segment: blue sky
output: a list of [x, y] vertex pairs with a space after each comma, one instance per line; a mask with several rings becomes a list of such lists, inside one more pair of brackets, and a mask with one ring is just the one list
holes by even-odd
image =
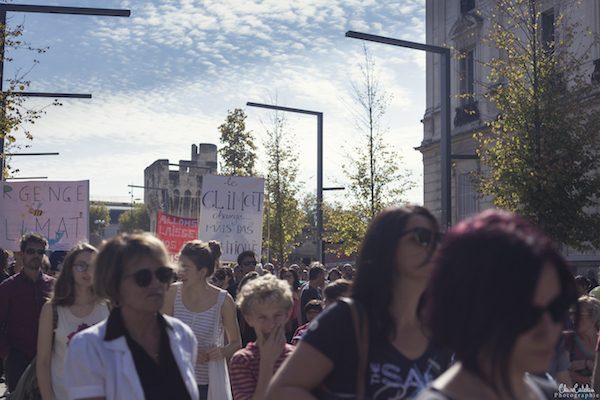
[[[425, 0], [376, 1], [362, 0], [229, 0], [211, 1], [189, 0], [100, 0], [24, 1], [16, 0], [12, 3], [132, 9], [130, 18], [98, 17], [9, 13], [9, 24], [25, 23], [25, 39], [36, 46], [49, 48], [29, 76], [32, 91], [93, 93], [93, 100], [66, 100], [61, 107], [48, 109], [47, 114], [31, 129], [35, 138], [29, 151], [59, 151], [61, 156], [13, 158], [13, 165], [21, 169], [20, 176], [46, 176], [54, 180], [89, 179], [92, 198], [129, 199], [129, 184], [143, 184], [143, 169], [159, 157], [174, 161], [190, 158], [190, 146], [194, 143], [218, 143], [218, 128], [231, 108], [244, 108], [248, 114], [247, 127], [253, 131], [259, 148], [259, 170], [264, 171], [260, 148], [265, 136], [263, 123], [269, 120], [269, 111], [245, 107], [247, 101], [270, 103], [276, 96], [279, 105], [322, 111], [324, 115], [324, 182], [326, 186], [347, 184], [341, 168], [359, 137], [350, 112], [350, 80], [358, 78], [363, 42], [343, 37], [347, 29], [421, 42], [425, 40]], [[372, 44], [369, 48], [377, 65], [381, 84], [393, 97], [385, 120], [389, 130], [385, 139], [412, 172], [417, 185], [407, 196], [410, 201], [422, 203], [422, 157], [414, 148], [420, 144], [423, 129], [420, 122], [425, 109], [425, 56], [417, 51]], [[299, 162], [304, 191], [314, 191], [316, 163], [316, 122], [314, 117], [290, 115], [288, 120]], [[31, 62], [31, 54], [17, 52], [13, 63], [5, 67], [5, 76], [10, 77], [18, 67], [27, 68]], [[29, 99], [31, 107], [47, 104], [49, 100]], [[345, 194], [329, 192], [326, 199], [341, 200]], [[144, 198], [140, 188], [134, 191], [135, 198]]]

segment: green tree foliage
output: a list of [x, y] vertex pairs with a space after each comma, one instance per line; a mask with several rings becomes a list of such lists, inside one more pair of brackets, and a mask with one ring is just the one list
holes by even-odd
[[89, 226], [90, 234], [99, 234], [100, 231], [105, 228], [110, 224], [110, 216], [108, 208], [105, 204], [92, 204], [89, 208]]
[[298, 166], [297, 162], [298, 156], [293, 151], [293, 137], [286, 130], [286, 120], [280, 113], [276, 112], [272, 120], [271, 126], [267, 128], [267, 137], [265, 143], [265, 147], [267, 162], [267, 171], [265, 201], [265, 209], [263, 229], [263, 247], [269, 247], [269, 260], [282, 264], [287, 261], [288, 255], [297, 245], [297, 240], [302, 230], [302, 213], [298, 199], [299, 185], [297, 179]]
[[365, 45], [363, 49], [364, 61], [360, 64], [361, 80], [351, 84], [351, 92], [354, 105], [351, 109], [357, 129], [361, 134], [361, 138], [348, 156], [349, 161], [343, 165], [343, 171], [351, 183], [346, 189], [351, 200], [350, 207], [338, 207], [338, 213], [333, 215], [329, 224], [345, 247], [344, 254], [350, 254], [358, 250], [360, 240], [370, 220], [384, 208], [392, 204], [401, 202], [404, 194], [414, 185], [409, 172], [401, 167], [402, 158], [385, 143], [385, 134], [388, 130], [383, 120], [392, 96], [380, 87], [375, 62]]
[[[29, 88], [31, 81], [27, 78], [35, 66], [40, 62], [35, 58], [32, 65], [25, 69], [17, 67], [13, 76], [9, 78], [5, 77], [4, 91], [0, 93], [0, 138], [5, 139], [5, 152], [18, 150], [24, 147], [29, 147], [28, 142], [33, 140], [33, 136], [30, 130], [31, 126], [45, 113], [45, 109], [51, 105], [61, 105], [57, 100], [40, 108], [25, 107], [26, 97], [19, 94]], [[37, 55], [45, 53], [48, 48], [36, 48], [23, 39], [24, 24], [19, 24], [13, 27], [8, 25], [5, 27], [0, 24], [0, 28], [4, 34], [0, 36], [0, 41], [5, 50], [3, 60], [5, 68], [15, 60], [8, 55], [16, 51], [29, 51]], [[4, 169], [0, 172], [5, 179], [19, 171], [10, 167], [10, 157], [5, 157]]]
[[133, 233], [139, 231], [150, 231], [150, 221], [149, 216], [143, 204], [135, 204], [133, 208], [129, 211], [123, 212], [119, 218], [119, 223], [121, 232]]
[[221, 134], [220, 141], [223, 147], [218, 151], [222, 158], [221, 169], [221, 173], [225, 175], [240, 176], [255, 176], [256, 148], [252, 132], [246, 130], [245, 121], [247, 117], [245, 113], [242, 109], [236, 109], [232, 111], [229, 111], [225, 122], [218, 128]]
[[339, 203], [329, 204], [325, 203], [323, 207], [324, 221], [325, 231], [323, 237], [324, 241], [328, 243], [336, 244], [336, 246], [326, 247], [326, 252], [337, 253], [335, 254], [349, 256], [358, 252], [363, 237], [366, 231], [367, 224], [362, 214], [358, 211], [357, 207], [345, 207]]
[[487, 124], [488, 130], [477, 135], [480, 160], [489, 169], [479, 177], [482, 194], [493, 196], [495, 206], [519, 213], [540, 226], [557, 241], [581, 249], [600, 245], [600, 215], [592, 210], [598, 205], [597, 198], [600, 188], [598, 145], [598, 134], [600, 123], [598, 108], [590, 96], [595, 87], [590, 81], [589, 72], [582, 71], [582, 65], [589, 53], [580, 47], [576, 54], [572, 51], [581, 46], [578, 26], [569, 22], [564, 14], [557, 16], [555, 22], [556, 39], [543, 40], [541, 29], [541, 0], [499, 0], [491, 22], [490, 44], [500, 50], [501, 56], [488, 62], [490, 86], [487, 97], [498, 109], [499, 115]]
[[[323, 239], [325, 252], [333, 254], [344, 255], [350, 255], [356, 252], [364, 235], [366, 226], [360, 219], [358, 213], [354, 210], [339, 203], [333, 203], [324, 201], [322, 205], [323, 213]], [[316, 196], [311, 193], [305, 195], [301, 202], [302, 218], [302, 231], [298, 242], [302, 242], [308, 240], [316, 240]]]

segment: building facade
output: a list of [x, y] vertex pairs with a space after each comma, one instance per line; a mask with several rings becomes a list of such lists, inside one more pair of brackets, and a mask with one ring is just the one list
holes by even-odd
[[[496, 4], [496, 0], [426, 0], [426, 44], [442, 46], [453, 49], [453, 53], [462, 55], [451, 60], [451, 108], [452, 112], [451, 135], [451, 151], [453, 155], [476, 156], [477, 143], [472, 134], [485, 130], [485, 122], [494, 119], [499, 113], [484, 97], [488, 72], [486, 62], [500, 56], [498, 49], [488, 45], [484, 39], [491, 26], [490, 17]], [[440, 56], [428, 53], [426, 67], [426, 110], [423, 118], [424, 134], [419, 149], [423, 155], [424, 171], [424, 204], [439, 217], [441, 212], [440, 166]], [[479, 197], [473, 175], [482, 171], [482, 167], [477, 159], [464, 157], [452, 159], [451, 181], [452, 224], [493, 205], [491, 199]], [[600, 2], [596, 0], [539, 0], [541, 19], [540, 23], [542, 37], [554, 38], [555, 17], [564, 13], [571, 19], [580, 23], [582, 28], [588, 28], [596, 33], [600, 32]], [[600, 49], [594, 45], [586, 54], [585, 72], [589, 71], [590, 80], [600, 81]], [[581, 253], [566, 249], [568, 257], [575, 261], [597, 263], [600, 259], [598, 252]], [[585, 37], [577, 41], [581, 49], [586, 49]]]
[[157, 214], [159, 210], [172, 215], [188, 218], [198, 218], [203, 176], [207, 174], [217, 174], [217, 146], [213, 144], [192, 144], [191, 149], [191, 160], [180, 160], [177, 164], [171, 163], [166, 159], [160, 159], [155, 161], [144, 170], [144, 203], [150, 218], [152, 232], [156, 232]]

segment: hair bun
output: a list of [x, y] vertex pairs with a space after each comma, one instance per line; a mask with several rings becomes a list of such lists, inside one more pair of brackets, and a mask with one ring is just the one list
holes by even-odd
[[212, 240], [208, 242], [208, 245], [212, 252], [215, 259], [215, 260], [221, 256], [221, 247], [219, 242], [214, 240]]

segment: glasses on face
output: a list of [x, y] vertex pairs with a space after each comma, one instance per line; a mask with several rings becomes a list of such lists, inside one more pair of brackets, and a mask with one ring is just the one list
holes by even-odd
[[567, 314], [569, 309], [569, 305], [565, 303], [564, 298], [558, 297], [545, 307], [534, 306], [530, 306], [528, 313], [529, 314], [526, 319], [527, 323], [524, 327], [523, 331], [526, 331], [532, 328], [538, 324], [544, 314], [548, 312], [551, 318], [554, 323], [559, 323], [563, 322]]
[[254, 268], [257, 264], [257, 261], [247, 261], [242, 263], [243, 266], [254, 266]]
[[163, 266], [153, 271], [149, 269], [143, 269], [139, 270], [132, 274], [126, 275], [123, 278], [133, 277], [137, 285], [142, 288], [149, 286], [152, 281], [153, 274], [161, 283], [171, 283], [173, 276], [174, 272], [171, 268]]
[[430, 229], [422, 227], [417, 227], [406, 231], [401, 234], [400, 237], [410, 235], [417, 244], [422, 247], [428, 247], [432, 245], [437, 244], [441, 241], [443, 235], [439, 232], [435, 232]]
[[42, 255], [42, 257], [45, 253], [45, 250], [43, 249], [39, 249], [27, 248], [26, 250], [25, 248], [25, 253], [29, 255], [33, 255], [37, 253], [38, 255]]
[[90, 265], [86, 262], [78, 262], [73, 265], [74, 269], [78, 272], [86, 272], [88, 269]]

